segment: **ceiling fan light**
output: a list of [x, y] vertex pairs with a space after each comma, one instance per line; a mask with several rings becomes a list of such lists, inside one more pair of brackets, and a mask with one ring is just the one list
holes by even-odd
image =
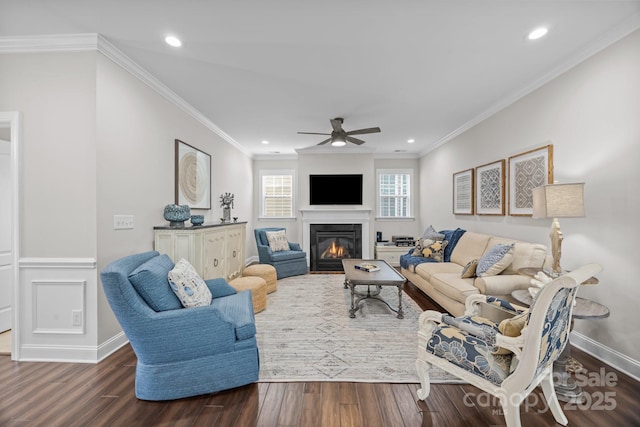
[[331, 145], [335, 147], [339, 147], [347, 145], [346, 144], [346, 138], [342, 135], [336, 135], [334, 134], [331, 138]]

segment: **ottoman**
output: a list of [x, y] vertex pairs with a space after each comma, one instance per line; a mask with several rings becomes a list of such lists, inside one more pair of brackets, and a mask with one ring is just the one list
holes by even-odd
[[246, 267], [243, 271], [243, 276], [253, 276], [260, 277], [265, 280], [266, 284], [267, 293], [271, 293], [277, 290], [277, 274], [276, 269], [272, 265], [266, 264], [254, 264]]
[[229, 282], [229, 285], [238, 291], [251, 290], [254, 313], [262, 312], [266, 307], [266, 283], [262, 278], [258, 277], [249, 276], [247, 277], [239, 277]]

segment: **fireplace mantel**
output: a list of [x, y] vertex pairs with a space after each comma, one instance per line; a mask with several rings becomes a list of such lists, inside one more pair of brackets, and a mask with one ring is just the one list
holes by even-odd
[[302, 218], [302, 246], [308, 257], [310, 253], [310, 224], [343, 224], [347, 223], [358, 224], [362, 224], [362, 255], [363, 259], [370, 259], [370, 244], [371, 240], [369, 222], [370, 224], [371, 209], [361, 208], [308, 208], [299, 210]]

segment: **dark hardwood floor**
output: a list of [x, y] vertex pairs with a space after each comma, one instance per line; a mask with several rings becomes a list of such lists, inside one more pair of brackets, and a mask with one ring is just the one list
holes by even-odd
[[[391, 426], [501, 426], [504, 421], [498, 404], [472, 386], [432, 384], [430, 397], [424, 402], [416, 401], [417, 384], [345, 383], [323, 382], [291, 383], [259, 383], [219, 393], [168, 402], [144, 402], [134, 397], [134, 374], [136, 359], [130, 347], [126, 346], [97, 365], [60, 363], [11, 362], [9, 356], [0, 356], [0, 426], [323, 426]], [[640, 383], [580, 351], [573, 349], [573, 354], [595, 378], [584, 387], [588, 402], [583, 405], [565, 405], [564, 410], [571, 426], [640, 426], [640, 413], [637, 409], [640, 393]], [[557, 425], [550, 412], [544, 405], [541, 391], [537, 389], [521, 408], [522, 424], [526, 427]], [[424, 309], [438, 309], [436, 305], [409, 283], [405, 290]], [[609, 385], [597, 381], [603, 372], [609, 375]]]

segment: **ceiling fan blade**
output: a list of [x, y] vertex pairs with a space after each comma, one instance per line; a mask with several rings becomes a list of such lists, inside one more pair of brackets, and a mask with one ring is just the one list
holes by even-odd
[[336, 118], [334, 119], [330, 119], [330, 121], [334, 131], [339, 133], [344, 132], [342, 128], [343, 119], [341, 118]]
[[381, 131], [379, 127], [371, 127], [373, 128], [369, 128], [357, 130], [346, 132], [346, 135], [355, 135], [366, 134], [382, 132]]
[[360, 145], [365, 143], [365, 141], [349, 136], [347, 136], [346, 139], [349, 142], [353, 143], [357, 145]]
[[321, 143], [316, 144], [319, 145], [323, 145], [329, 142], [330, 140], [331, 142], [331, 138], [329, 138], [325, 140], [320, 142]]
[[318, 135], [332, 135], [329, 133], [323, 133], [307, 132], [298, 132], [296, 133], [301, 134]]

